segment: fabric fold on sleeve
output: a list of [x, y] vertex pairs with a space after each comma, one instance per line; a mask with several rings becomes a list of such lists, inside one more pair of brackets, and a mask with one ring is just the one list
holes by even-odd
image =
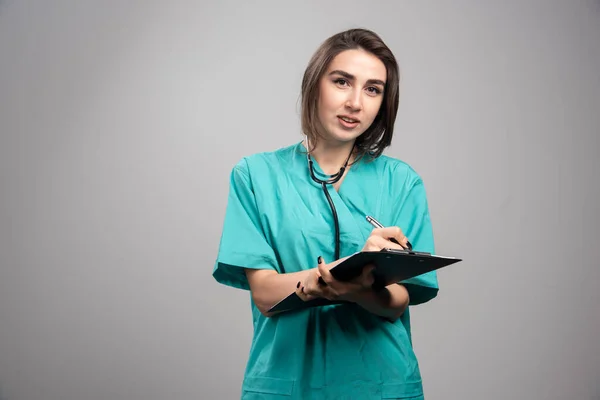
[[224, 221], [217, 258], [213, 271], [213, 276], [219, 283], [237, 288], [246, 290], [250, 289], [246, 274], [244, 269], [265, 269], [278, 270], [278, 265], [275, 253], [266, 239], [261, 223], [259, 211], [252, 187], [248, 166], [245, 159], [239, 162], [233, 169], [230, 175], [230, 185]]

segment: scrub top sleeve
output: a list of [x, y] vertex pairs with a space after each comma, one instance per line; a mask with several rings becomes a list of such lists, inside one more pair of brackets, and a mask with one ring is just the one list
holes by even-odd
[[243, 160], [233, 168], [230, 177], [230, 185], [222, 233], [220, 241], [217, 259], [213, 271], [213, 277], [220, 283], [237, 288], [246, 290], [250, 289], [244, 268], [277, 270], [277, 263], [275, 253], [265, 238], [261, 225], [258, 208], [250, 180], [246, 162]]
[[[404, 224], [403, 231], [411, 243], [415, 251], [428, 252], [435, 255], [435, 250], [433, 232], [425, 189], [422, 179], [418, 178], [413, 184], [403, 203], [397, 220], [400, 227]], [[410, 299], [409, 305], [415, 305], [424, 303], [436, 297], [439, 289], [436, 270], [399, 282], [406, 287], [409, 293]]]

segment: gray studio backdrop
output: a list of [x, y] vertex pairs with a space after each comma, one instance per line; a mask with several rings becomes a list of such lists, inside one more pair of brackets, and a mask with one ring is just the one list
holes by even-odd
[[465, 261], [439, 274], [441, 290], [436, 301], [414, 308], [414, 344], [421, 363], [427, 399], [468, 399], [587, 400], [600, 398], [600, 278], [598, 256], [600, 227], [600, 1], [443, 1], [217, 2], [22, 1], [0, 0], [0, 399], [5, 400], [148, 400], [236, 399], [238, 395], [252, 332], [248, 293], [220, 286], [211, 278], [227, 196], [229, 171], [242, 156], [299, 142], [298, 100], [301, 75], [311, 54], [326, 36], [350, 27], [369, 27], [380, 33], [398, 57], [403, 76], [396, 136], [387, 154], [406, 160], [423, 176], [428, 192], [438, 252], [463, 257]]

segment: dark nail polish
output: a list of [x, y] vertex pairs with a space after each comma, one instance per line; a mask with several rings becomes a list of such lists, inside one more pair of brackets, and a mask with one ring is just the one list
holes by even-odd
[[323, 260], [321, 256], [319, 256], [318, 259], [318, 264], [322, 264]]
[[300, 282], [301, 284], [300, 280], [297, 284], [297, 288], [301, 287], [300, 286]]

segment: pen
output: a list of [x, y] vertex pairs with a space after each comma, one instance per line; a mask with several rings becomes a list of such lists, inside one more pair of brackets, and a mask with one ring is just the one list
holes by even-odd
[[[374, 218], [370, 216], [367, 215], [366, 218], [369, 223], [376, 228], [383, 228], [385, 227]], [[407, 246], [408, 250], [412, 250], [412, 246], [410, 242], [408, 240], [407, 242]], [[388, 239], [392, 242], [400, 245], [397, 240], [393, 238], [390, 238]]]

